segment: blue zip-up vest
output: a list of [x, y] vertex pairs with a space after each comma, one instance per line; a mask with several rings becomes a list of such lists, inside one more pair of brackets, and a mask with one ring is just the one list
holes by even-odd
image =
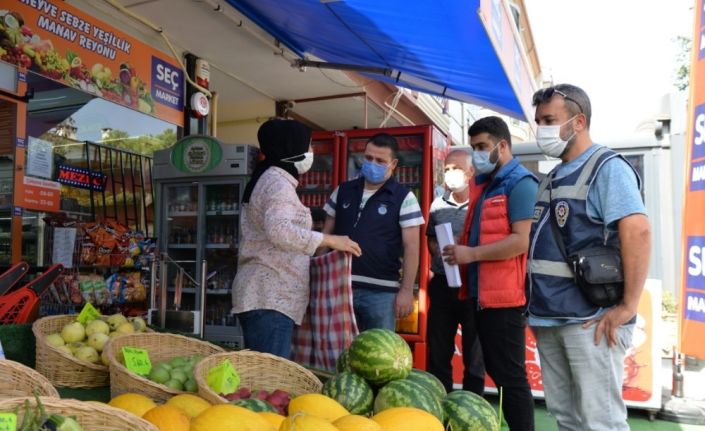
[[[587, 199], [590, 188], [600, 168], [609, 160], [615, 157], [620, 157], [631, 167], [629, 163], [620, 155], [605, 147], [599, 147], [585, 162], [580, 168], [560, 179], [553, 179], [558, 167], [545, 177], [540, 185], [531, 229], [528, 268], [528, 279], [530, 295], [529, 313], [537, 317], [576, 319], [588, 320], [597, 314], [601, 308], [587, 301], [575, 283], [573, 272], [564, 259], [553, 235], [550, 218], [555, 216], [568, 256], [582, 249], [602, 245], [609, 245], [620, 248], [619, 238], [616, 232], [609, 232], [602, 222], [590, 218], [587, 212]], [[638, 174], [634, 172], [640, 185]]]
[[368, 200], [363, 209], [359, 209], [364, 187], [364, 178], [344, 182], [339, 186], [336, 202], [336, 212], [334, 234], [339, 235], [346, 235], [358, 243], [362, 251], [362, 256], [352, 258], [352, 287], [369, 288], [395, 292], [399, 289], [401, 262], [403, 247], [399, 216], [402, 204], [409, 190], [391, 177]]

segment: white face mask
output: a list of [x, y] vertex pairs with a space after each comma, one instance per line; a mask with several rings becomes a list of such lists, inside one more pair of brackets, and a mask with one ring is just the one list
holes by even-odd
[[282, 161], [293, 163], [296, 169], [299, 174], [303, 174], [307, 172], [311, 169], [314, 159], [314, 152], [307, 152], [303, 154], [304, 158], [298, 161], [292, 162], [288, 159], [301, 157], [301, 155], [290, 157], [286, 159], [282, 159]]
[[564, 140], [560, 137], [560, 131], [562, 126], [572, 121], [577, 115], [572, 117], [567, 121], [561, 125], [543, 126], [537, 126], [537, 143], [541, 151], [545, 154], [549, 156], [558, 158], [563, 154], [569, 141], [576, 135], [575, 130], [568, 139]]
[[453, 192], [461, 192], [465, 190], [468, 186], [465, 176], [465, 172], [459, 169], [452, 169], [445, 172], [444, 175], [444, 181], [447, 187]]

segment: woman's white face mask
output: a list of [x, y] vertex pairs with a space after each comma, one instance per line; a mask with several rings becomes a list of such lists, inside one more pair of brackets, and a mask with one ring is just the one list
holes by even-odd
[[[314, 153], [310, 151], [299, 155], [295, 156], [284, 159], [281, 161], [293, 163], [296, 169], [299, 174], [303, 174], [307, 172], [311, 169], [314, 159]], [[301, 157], [302, 155], [305, 157], [301, 160], [292, 162], [290, 159]]]
[[577, 114], [561, 125], [541, 126], [537, 126], [537, 143], [541, 151], [548, 156], [559, 158], [564, 153], [569, 142], [576, 134], [575, 130], [566, 140], [561, 139], [560, 132], [562, 127], [570, 122], [577, 117]]

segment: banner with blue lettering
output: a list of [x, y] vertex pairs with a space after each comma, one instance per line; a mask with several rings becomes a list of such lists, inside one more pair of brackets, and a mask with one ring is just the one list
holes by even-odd
[[690, 103], [688, 139], [686, 149], [686, 162], [687, 181], [685, 191], [685, 204], [683, 214], [683, 274], [681, 278], [680, 349], [685, 354], [705, 359], [705, 298], [705, 223], [703, 219], [705, 212], [705, 14], [703, 0], [697, 0], [690, 78]]

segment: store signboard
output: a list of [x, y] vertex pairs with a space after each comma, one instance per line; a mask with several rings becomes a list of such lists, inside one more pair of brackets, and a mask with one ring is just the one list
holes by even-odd
[[53, 157], [53, 143], [33, 137], [28, 137], [28, 143], [27, 162], [25, 175], [36, 177], [51, 179], [53, 174], [53, 168], [54, 164]]
[[100, 172], [92, 171], [86, 169], [62, 164], [58, 166], [57, 182], [79, 188], [88, 189], [92, 189], [95, 191], [101, 191], [105, 190], [105, 184], [107, 179], [106, 175]]
[[0, 60], [18, 65], [67, 85], [154, 116], [179, 126], [183, 126], [184, 73], [174, 59], [72, 6], [60, 0], [0, 0]]
[[23, 186], [15, 189], [18, 205], [26, 209], [34, 210], [44, 212], [59, 212], [60, 206], [61, 184], [57, 182], [36, 178], [24, 176], [23, 181]]
[[697, 0], [695, 10], [694, 46], [691, 61], [689, 116], [689, 126], [685, 160], [687, 176], [684, 199], [682, 243], [684, 247], [682, 263], [680, 325], [679, 349], [685, 354], [705, 359], [705, 345], [702, 341], [705, 334], [705, 225], [702, 221], [702, 216], [705, 212], [705, 55], [705, 40], [701, 36], [705, 26], [702, 18], [705, 14], [703, 0]]
[[534, 110], [531, 104], [531, 98], [537, 87], [531, 73], [531, 68], [528, 60], [523, 52], [521, 38], [514, 24], [507, 2], [503, 0], [481, 0], [479, 14], [500, 61], [511, 84], [526, 118], [533, 126]]

